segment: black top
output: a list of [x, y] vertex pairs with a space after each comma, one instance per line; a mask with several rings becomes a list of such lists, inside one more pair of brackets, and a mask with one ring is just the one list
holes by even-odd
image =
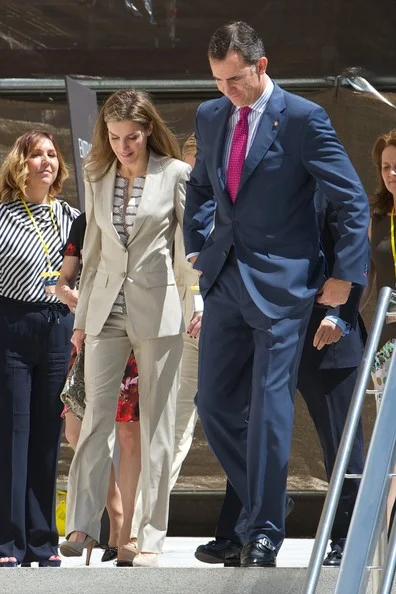
[[[323, 370], [327, 369], [356, 368], [360, 363], [363, 350], [363, 343], [366, 333], [363, 322], [358, 312], [360, 299], [364, 288], [358, 285], [353, 285], [346, 304], [333, 308], [314, 305], [312, 313], [307, 329], [301, 361], [299, 374], [309, 373], [312, 368]], [[315, 197], [315, 206], [317, 211], [318, 223], [321, 235], [321, 244], [326, 262], [326, 275], [329, 279], [332, 275], [335, 258], [334, 249], [339, 236], [336, 223], [337, 213], [324, 195], [318, 192]], [[321, 322], [326, 315], [334, 315], [342, 319], [350, 325], [350, 331], [336, 343], [331, 344], [318, 351], [313, 345], [313, 340], [316, 332]], [[367, 249], [369, 255], [369, 246], [367, 242]]]
[[72, 223], [66, 245], [62, 251], [62, 256], [73, 256], [81, 258], [81, 254], [83, 246], [84, 238], [86, 227], [86, 217], [85, 213], [81, 213]]
[[[372, 229], [371, 238], [372, 258], [374, 262], [376, 270], [376, 283], [377, 297], [381, 288], [385, 286], [395, 288], [395, 266], [393, 260], [391, 241], [391, 217], [387, 215], [374, 214], [372, 218]], [[379, 347], [384, 345], [387, 341], [396, 338], [396, 323], [384, 324]]]

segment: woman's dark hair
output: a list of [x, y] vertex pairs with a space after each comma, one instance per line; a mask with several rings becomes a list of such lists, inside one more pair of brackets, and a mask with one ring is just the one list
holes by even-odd
[[385, 148], [389, 146], [396, 146], [396, 129], [394, 129], [389, 132], [378, 137], [373, 147], [372, 154], [373, 162], [376, 170], [378, 183], [376, 191], [370, 201], [371, 210], [375, 214], [388, 214], [392, 211], [393, 205], [393, 196], [386, 187], [382, 175], [382, 154]]

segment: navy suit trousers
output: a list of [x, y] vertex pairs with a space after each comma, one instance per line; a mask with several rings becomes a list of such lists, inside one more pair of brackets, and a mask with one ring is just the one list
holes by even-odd
[[[299, 372], [298, 387], [307, 405], [311, 417], [315, 425], [322, 447], [327, 478], [330, 480], [342, 435], [357, 377], [357, 368], [333, 369], [316, 369], [303, 357]], [[361, 479], [344, 479], [340, 498], [332, 528], [331, 535], [333, 541], [346, 538]], [[346, 472], [348, 474], [362, 474], [364, 465], [364, 449], [362, 425], [360, 420]]]
[[[342, 435], [358, 373], [357, 367], [330, 369], [319, 369], [314, 356], [310, 355], [310, 349], [304, 349], [300, 365], [298, 380], [298, 387], [305, 401], [319, 437], [323, 452], [326, 473], [328, 480], [330, 480]], [[227, 482], [226, 494], [220, 515], [216, 531], [216, 537], [230, 539], [239, 543], [239, 535], [244, 525], [245, 520], [241, 502], [231, 484]], [[342, 541], [346, 539], [361, 479], [351, 478], [346, 478], [343, 483], [340, 499], [332, 527], [331, 536], [333, 542]], [[364, 446], [362, 424], [360, 420], [356, 434], [346, 472], [350, 474], [362, 474], [364, 466]]]
[[[294, 402], [298, 368], [305, 334], [313, 303], [303, 304], [297, 316], [273, 321], [260, 311], [250, 297], [242, 280], [237, 263], [229, 258], [214, 285], [207, 294], [201, 332], [197, 404], [203, 427], [209, 443], [246, 510], [245, 542], [266, 536], [278, 549], [284, 538], [286, 484], [293, 426]], [[241, 381], [247, 365], [252, 368], [252, 381]], [[246, 410], [246, 395], [251, 388], [249, 411]]]

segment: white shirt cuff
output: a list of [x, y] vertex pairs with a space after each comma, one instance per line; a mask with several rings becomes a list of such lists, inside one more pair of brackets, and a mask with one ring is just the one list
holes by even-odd
[[199, 294], [195, 294], [194, 297], [194, 310], [195, 312], [199, 312], [203, 311], [204, 307], [204, 303], [201, 295]]
[[199, 255], [199, 252], [194, 252], [196, 253], [191, 253], [186, 256], [187, 261], [191, 260], [189, 259], [191, 258]]

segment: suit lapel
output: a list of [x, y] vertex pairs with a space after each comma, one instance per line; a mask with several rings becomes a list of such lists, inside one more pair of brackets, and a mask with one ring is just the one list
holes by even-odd
[[227, 99], [220, 100], [213, 113], [213, 128], [216, 132], [213, 145], [213, 162], [218, 183], [218, 187], [225, 196], [228, 202], [230, 202], [228, 193], [226, 189], [224, 176], [223, 173], [223, 163], [225, 143], [227, 128], [228, 123], [232, 106], [231, 102]]
[[99, 200], [97, 201], [102, 209], [103, 217], [104, 221], [108, 224], [110, 232], [118, 241], [121, 241], [117, 231], [113, 224], [113, 211], [114, 191], [117, 166], [117, 161], [115, 160], [109, 171], [101, 181], [97, 183], [100, 184], [99, 195]]
[[285, 116], [284, 112], [285, 108], [284, 93], [277, 84], [274, 89], [259, 123], [253, 143], [250, 149], [244, 164], [243, 170], [238, 192], [239, 192], [249, 177], [260, 162], [265, 156], [268, 150], [274, 141], [280, 129], [282, 121]]

